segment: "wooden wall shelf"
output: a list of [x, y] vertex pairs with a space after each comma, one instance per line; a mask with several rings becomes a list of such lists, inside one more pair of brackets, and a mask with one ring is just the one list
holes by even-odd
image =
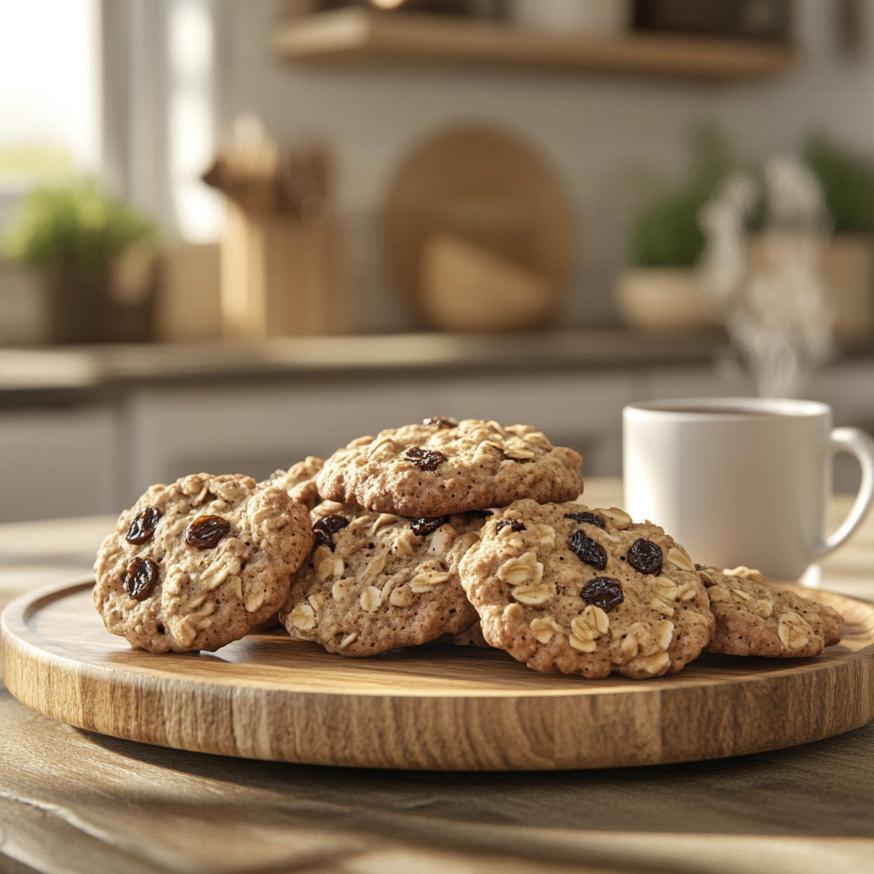
[[791, 67], [796, 58], [793, 48], [785, 43], [639, 34], [606, 39], [570, 34], [549, 34], [488, 23], [456, 21], [438, 16], [369, 12], [358, 9], [343, 9], [289, 20], [278, 27], [272, 44], [278, 55], [292, 63], [378, 65], [400, 62], [492, 65], [600, 73], [658, 76], [715, 81], [724, 81], [775, 75]]

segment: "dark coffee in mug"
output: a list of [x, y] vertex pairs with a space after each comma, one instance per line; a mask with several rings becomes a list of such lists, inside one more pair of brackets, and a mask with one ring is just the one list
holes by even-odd
[[739, 407], [712, 408], [704, 407], [689, 407], [679, 406], [675, 408], [665, 408], [665, 412], [671, 412], [691, 414], [698, 414], [712, 416], [778, 416], [783, 415], [778, 412]]

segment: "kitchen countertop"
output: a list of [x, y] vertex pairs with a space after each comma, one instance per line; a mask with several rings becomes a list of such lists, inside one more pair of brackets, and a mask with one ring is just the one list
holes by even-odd
[[434, 333], [280, 338], [248, 343], [146, 344], [0, 349], [0, 400], [43, 393], [100, 392], [127, 385], [237, 378], [279, 378], [332, 374], [368, 376], [378, 373], [412, 373], [475, 370], [479, 373], [489, 371], [597, 369], [708, 363], [726, 340], [720, 333], [642, 335], [616, 329], [594, 329], [514, 334], [467, 335]]
[[[308, 336], [269, 339], [255, 342], [148, 344], [102, 344], [83, 346], [23, 348], [0, 348], [0, 406], [12, 406], [47, 400], [70, 400], [104, 398], [132, 386], [205, 383], [219, 379], [228, 382], [258, 379], [260, 383], [298, 378], [370, 378], [376, 375], [413, 376], [438, 373], [590, 372], [713, 364], [716, 357], [728, 348], [727, 338], [720, 332], [671, 333], [655, 334], [604, 328], [497, 334], [405, 333], [380, 335]], [[874, 341], [845, 345], [831, 362], [874, 361]]]
[[[874, 853], [874, 724], [842, 736], [795, 749], [705, 763], [618, 770], [505, 774], [428, 774], [315, 767], [242, 760], [170, 750], [103, 737], [58, 723], [23, 707], [0, 684], [0, 870], [16, 872], [211, 872], [274, 874], [293, 871], [406, 874], [417, 871], [579, 872], [657, 871], [722, 872], [869, 871]], [[106, 517], [0, 525], [0, 604], [37, 585], [85, 576], [98, 543], [113, 521]], [[874, 599], [874, 516], [848, 545], [824, 564], [824, 586]], [[619, 502], [619, 482], [590, 479], [585, 492], [593, 504]], [[830, 510], [833, 523], [846, 511], [849, 500], [838, 497]]]

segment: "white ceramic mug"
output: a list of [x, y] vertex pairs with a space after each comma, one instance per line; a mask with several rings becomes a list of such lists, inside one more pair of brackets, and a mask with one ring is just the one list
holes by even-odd
[[[695, 561], [721, 567], [746, 566], [758, 568], [775, 579], [812, 581], [816, 575], [816, 562], [837, 548], [854, 532], [869, 510], [874, 496], [874, 440], [856, 428], [832, 428], [832, 414], [829, 406], [812, 401], [728, 398], [656, 401], [628, 406], [623, 411], [623, 456], [625, 507], [634, 519], [648, 519], [660, 525], [688, 549]], [[862, 473], [860, 489], [850, 512], [834, 533], [825, 536], [825, 511], [831, 495], [831, 457], [838, 452], [848, 452], [858, 459]]]

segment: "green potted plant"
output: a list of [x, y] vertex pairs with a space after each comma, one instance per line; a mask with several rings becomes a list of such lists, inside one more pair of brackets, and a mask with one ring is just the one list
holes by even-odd
[[619, 277], [615, 290], [615, 302], [622, 318], [630, 327], [641, 330], [684, 330], [719, 326], [720, 321], [718, 307], [711, 297], [700, 287], [697, 266], [705, 241], [698, 219], [699, 211], [712, 196], [720, 180], [727, 174], [730, 164], [723, 141], [714, 130], [707, 128], [697, 130], [693, 140], [691, 169], [686, 178], [675, 187], [660, 191], [645, 204], [632, 224], [630, 243], [630, 264]]
[[832, 235], [823, 250], [821, 266], [824, 285], [835, 315], [835, 329], [838, 336], [848, 339], [869, 338], [874, 328], [874, 158], [855, 153], [822, 135], [817, 135], [810, 138], [805, 148], [803, 157], [821, 185], [826, 205], [830, 214]]
[[148, 219], [117, 199], [109, 196], [92, 183], [86, 181], [59, 187], [36, 189], [24, 197], [9, 222], [3, 238], [5, 255], [43, 273], [51, 337], [57, 342], [129, 341], [151, 339], [156, 283], [156, 229]]

